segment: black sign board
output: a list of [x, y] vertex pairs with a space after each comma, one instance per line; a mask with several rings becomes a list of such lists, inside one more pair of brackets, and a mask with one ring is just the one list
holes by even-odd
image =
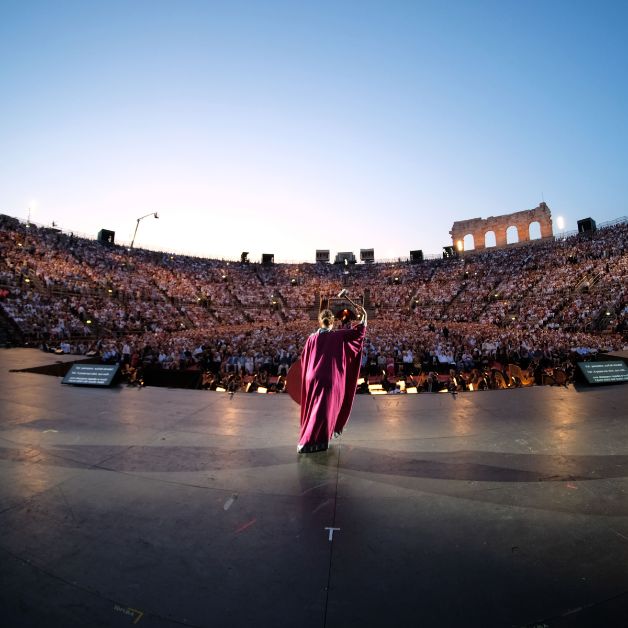
[[112, 385], [114, 378], [118, 371], [120, 365], [92, 364], [78, 364], [74, 363], [62, 381], [63, 384], [69, 384], [91, 386], [101, 386], [106, 387]]
[[622, 383], [628, 382], [628, 368], [623, 361], [616, 361], [578, 362], [578, 366], [589, 384], [594, 385], [599, 384]]

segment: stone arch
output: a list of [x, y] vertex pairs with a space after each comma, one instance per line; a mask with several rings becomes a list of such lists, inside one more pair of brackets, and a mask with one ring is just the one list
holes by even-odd
[[541, 239], [553, 236], [551, 213], [546, 203], [542, 202], [536, 208], [495, 217], [490, 217], [485, 219], [479, 218], [454, 222], [450, 232], [454, 247], [458, 250], [458, 242], [463, 241], [467, 234], [472, 234], [476, 251], [486, 248], [486, 234], [490, 231], [494, 232], [496, 240], [495, 246], [500, 247], [508, 245], [507, 230], [509, 226], [516, 226], [518, 231], [518, 242], [525, 242], [530, 241], [530, 227], [531, 223], [539, 222]]
[[536, 240], [542, 238], [541, 231], [541, 227], [540, 222], [537, 220], [530, 223], [528, 227], [528, 236], [529, 240]]
[[471, 250], [475, 249], [475, 240], [473, 234], [469, 233], [469, 234], [465, 235], [463, 239], [463, 249], [464, 251]]
[[511, 225], [506, 228], [506, 244], [512, 244], [520, 242], [521, 240], [519, 236], [519, 231], [517, 225]]
[[491, 248], [496, 247], [496, 235], [494, 231], [490, 230], [485, 233], [484, 240], [484, 247], [487, 248]]

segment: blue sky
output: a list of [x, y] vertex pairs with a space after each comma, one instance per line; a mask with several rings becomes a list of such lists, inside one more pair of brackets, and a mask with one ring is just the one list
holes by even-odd
[[313, 260], [317, 248], [342, 251], [373, 247], [377, 258], [405, 257], [412, 248], [434, 254], [449, 243], [452, 222], [534, 208], [543, 198], [571, 231], [579, 218], [592, 217], [599, 223], [627, 215], [628, 7], [626, 2], [260, 2], [37, 2], [0, 0], [0, 212], [35, 221], [94, 236], [102, 227], [114, 230], [118, 241], [130, 241], [138, 217], [157, 210], [161, 220], [145, 219], [140, 226], [135, 245], [236, 259], [244, 249], [255, 259], [270, 251], [279, 260]]

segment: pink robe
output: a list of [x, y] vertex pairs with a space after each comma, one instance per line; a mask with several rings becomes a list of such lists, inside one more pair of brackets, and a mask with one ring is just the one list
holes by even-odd
[[349, 417], [355, 394], [360, 367], [362, 346], [366, 331], [365, 326], [361, 324], [350, 329], [314, 333], [308, 337], [301, 356], [301, 425], [299, 446], [315, 446], [318, 450], [327, 448], [329, 441], [335, 432], [341, 433]]

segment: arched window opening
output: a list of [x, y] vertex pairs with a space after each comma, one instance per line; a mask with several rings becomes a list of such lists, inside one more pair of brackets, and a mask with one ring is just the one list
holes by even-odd
[[529, 239], [534, 240], [541, 239], [542, 235], [541, 234], [541, 226], [539, 221], [535, 221], [529, 224]]
[[468, 234], [464, 236], [463, 243], [463, 250], [466, 251], [475, 249], [474, 238], [472, 234]]
[[506, 235], [506, 240], [507, 244], [511, 244], [519, 242], [519, 240], [518, 231], [516, 226], [511, 226], [507, 228]]
[[496, 247], [496, 237], [495, 232], [491, 230], [491, 231], [486, 232], [485, 237], [485, 247], [487, 248]]

